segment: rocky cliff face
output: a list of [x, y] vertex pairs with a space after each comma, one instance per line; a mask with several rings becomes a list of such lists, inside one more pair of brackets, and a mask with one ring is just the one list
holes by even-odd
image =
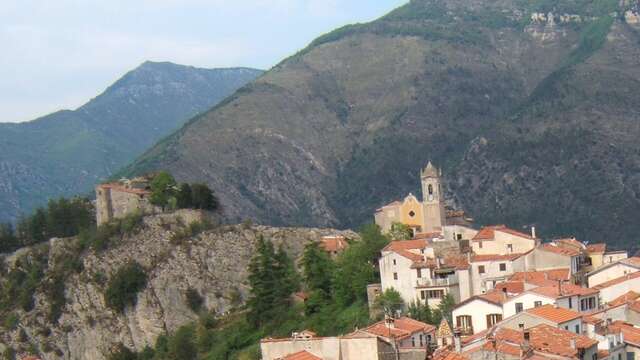
[[[319, 240], [322, 235], [343, 234], [350, 238], [357, 238], [356, 234], [349, 231], [343, 232], [327, 229], [283, 228], [243, 225], [218, 227], [191, 238], [176, 240], [174, 234], [184, 228], [184, 224], [200, 218], [201, 214], [190, 211], [181, 211], [175, 214], [146, 217], [139, 233], [126, 237], [114, 247], [102, 253], [87, 253], [80, 258], [85, 268], [81, 273], [66, 279], [66, 305], [58, 322], [53, 325], [46, 322], [47, 301], [42, 292], [38, 292], [35, 310], [26, 313], [19, 312], [20, 324], [16, 330], [2, 333], [2, 341], [15, 349], [29, 349], [29, 344], [35, 344], [43, 359], [103, 359], [114, 344], [121, 343], [138, 350], [155, 343], [157, 336], [174, 330], [186, 323], [197, 319], [197, 315], [187, 305], [185, 295], [187, 289], [195, 289], [202, 295], [206, 309], [222, 314], [248, 297], [246, 270], [257, 238], [261, 236], [272, 241], [276, 246], [283, 245], [294, 259], [300, 255], [306, 243]], [[135, 260], [144, 267], [148, 277], [147, 287], [137, 295], [137, 306], [127, 308], [124, 314], [118, 314], [106, 306], [104, 301], [105, 280], [124, 264]], [[51, 262], [59, 254], [64, 254], [75, 239], [54, 239], [45, 249]], [[27, 255], [35, 249], [27, 249], [4, 260], [10, 266], [19, 257]]]
[[[640, 208], [635, 188], [638, 148], [629, 139], [640, 136], [638, 125], [640, 84], [640, 37], [635, 19], [637, 1], [501, 1], [416, 0], [371, 23], [344, 27], [315, 40], [309, 47], [288, 59], [217, 107], [152, 149], [127, 170], [131, 173], [167, 168], [183, 180], [204, 180], [217, 190], [231, 220], [251, 218], [263, 223], [348, 227], [371, 221], [375, 208], [419, 189], [419, 170], [429, 159], [444, 167], [445, 177], [459, 204], [483, 223], [507, 223], [515, 227], [536, 224], [544, 237], [575, 235], [584, 240], [605, 241], [618, 246], [630, 246], [639, 228], [632, 217]], [[477, 147], [484, 140], [489, 146]]]

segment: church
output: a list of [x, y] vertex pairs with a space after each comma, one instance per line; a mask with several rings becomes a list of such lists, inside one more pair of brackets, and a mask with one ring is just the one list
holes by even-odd
[[400, 201], [395, 201], [376, 210], [375, 217], [375, 223], [380, 226], [383, 233], [389, 232], [394, 223], [404, 224], [412, 228], [414, 234], [425, 233], [445, 233], [445, 225], [468, 225], [468, 219], [464, 219], [464, 213], [452, 211], [448, 213], [445, 209], [445, 203], [444, 194], [442, 190], [442, 175], [441, 170], [437, 169], [430, 161], [421, 172], [422, 201], [411, 193]]

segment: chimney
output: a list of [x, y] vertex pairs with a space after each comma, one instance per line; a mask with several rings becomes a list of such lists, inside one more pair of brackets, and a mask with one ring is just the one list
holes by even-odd
[[576, 342], [575, 338], [571, 338], [573, 339], [570, 339], [570, 346], [572, 349], [576, 349]]
[[461, 351], [461, 330], [458, 328], [457, 327], [454, 331], [454, 341], [455, 351], [456, 353], [460, 353]]
[[536, 230], [535, 226], [532, 226], [531, 229], [531, 237], [535, 239], [536, 237]]
[[524, 330], [523, 335], [523, 345], [527, 346], [528, 348], [530, 341], [530, 330]]
[[385, 323], [386, 327], [390, 329], [394, 329], [395, 327], [395, 323], [394, 325], [395, 319], [392, 317], [394, 316], [386, 315], [385, 318]]
[[558, 291], [560, 296], [563, 296], [562, 281], [563, 280], [558, 279]]

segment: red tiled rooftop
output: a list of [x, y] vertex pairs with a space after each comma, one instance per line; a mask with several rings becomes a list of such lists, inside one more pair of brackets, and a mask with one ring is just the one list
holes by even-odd
[[[530, 336], [530, 346], [535, 350], [545, 353], [571, 357], [577, 356], [577, 349], [587, 349], [597, 344], [597, 341], [582, 335], [578, 335], [572, 332], [560, 329], [544, 324], [528, 329]], [[524, 340], [523, 332], [505, 328], [500, 328], [496, 333], [496, 340], [503, 341], [516, 345], [521, 345]], [[571, 340], [575, 340], [576, 349], [572, 348]]]
[[565, 239], [560, 239], [554, 240], [554, 242], [560, 244], [558, 245], [563, 245], [570, 246], [576, 249], [577, 250], [585, 248], [585, 245], [581, 242], [577, 240], [574, 238], [563, 238]]
[[638, 267], [640, 267], [640, 257], [631, 257], [629, 258], [628, 258], [620, 260], [622, 263]]
[[435, 360], [466, 360], [470, 359], [468, 357], [464, 355], [451, 350], [452, 349], [444, 348], [440, 348], [434, 353], [432, 359]]
[[541, 306], [529, 309], [527, 312], [534, 315], [538, 316], [557, 323], [562, 323], [576, 319], [581, 317], [580, 313], [568, 309], [557, 307], [549, 304], [547, 305]]
[[471, 241], [482, 241], [491, 240], [495, 239], [495, 232], [497, 231], [507, 233], [516, 236], [529, 239], [533, 239], [529, 234], [523, 233], [509, 228], [504, 225], [495, 225], [493, 226], [486, 226], [480, 229], [480, 230], [474, 237]]
[[505, 292], [509, 294], [518, 294], [524, 292], [525, 284], [523, 281], [505, 281], [503, 282], [497, 283], [494, 288], [496, 291]]
[[393, 241], [383, 248], [383, 251], [412, 250], [416, 250], [426, 248], [428, 244], [428, 241], [424, 239], [415, 239], [413, 240], [403, 240]]
[[640, 272], [635, 272], [633, 273], [627, 274], [618, 278], [613, 279], [604, 283], [598, 285], [593, 288], [595, 289], [602, 289], [622, 283], [629, 280], [635, 279], [639, 277], [640, 277]]
[[590, 244], [586, 246], [587, 252], [592, 253], [604, 253], [606, 250], [606, 244], [604, 243], [599, 243], [597, 244]]
[[105, 183], [107, 184], [102, 184], [98, 185], [99, 190], [100, 189], [109, 189], [121, 192], [129, 193], [139, 195], [146, 195], [151, 194], [151, 192], [147, 190], [127, 187], [119, 183]]
[[406, 338], [417, 332], [422, 332], [429, 333], [435, 331], [435, 326], [428, 324], [406, 317], [395, 319], [392, 329], [386, 325], [384, 320], [374, 324], [362, 330], [363, 331], [374, 335], [388, 338], [391, 337], [398, 339]]
[[578, 250], [567, 248], [552, 244], [553, 243], [546, 243], [539, 247], [539, 249], [544, 251], [551, 252], [555, 253], [556, 254], [567, 256], [576, 256], [580, 254]]
[[327, 252], [338, 252], [344, 250], [348, 245], [347, 241], [346, 241], [345, 237], [341, 236], [326, 236], [321, 239], [321, 247]]
[[577, 295], [582, 296], [596, 294], [600, 291], [594, 288], [587, 288], [571, 284], [565, 284], [563, 283], [560, 288], [556, 285], [552, 286], [543, 286], [534, 288], [529, 291], [542, 295], [554, 298]]
[[640, 328], [635, 327], [631, 324], [626, 323], [622, 321], [615, 321], [609, 325], [610, 329], [617, 331], [622, 331], [623, 335], [624, 342], [640, 347]]
[[304, 351], [297, 352], [276, 360], [322, 360], [322, 358], [316, 356], [308, 352], [303, 350]]
[[516, 272], [507, 280], [512, 281], [522, 281], [536, 285], [541, 286], [547, 286], [551, 285], [550, 281], [557, 282], [557, 280], [568, 281], [570, 278], [570, 273], [568, 268], [561, 269], [554, 269], [543, 271], [536, 271]]
[[630, 291], [613, 300], [608, 302], [609, 307], [613, 307], [632, 302], [640, 297], [640, 294], [637, 293], [633, 291]]

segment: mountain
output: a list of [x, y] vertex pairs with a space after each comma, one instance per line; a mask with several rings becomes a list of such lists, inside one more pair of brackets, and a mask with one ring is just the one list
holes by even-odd
[[208, 112], [197, 117], [151, 149], [122, 173], [131, 175], [157, 169], [171, 170], [180, 180], [205, 181], [215, 188], [231, 221], [249, 218], [268, 224], [349, 227], [372, 221], [374, 209], [410, 192], [419, 193], [419, 169], [431, 160], [443, 167], [452, 203], [468, 212], [478, 224], [506, 223], [514, 227], [536, 224], [544, 237], [574, 235], [585, 241], [605, 241], [616, 247], [636, 246], [640, 205], [640, 123], [640, 6], [635, 2], [576, 0], [498, 0], [414, 0], [371, 23], [351, 25], [322, 36]]
[[186, 120], [210, 108], [242, 86], [261, 75], [263, 71], [245, 68], [215, 69], [202, 69], [168, 63], [146, 62], [121, 78], [100, 95], [74, 111], [60, 111], [29, 122], [16, 124], [0, 123], [0, 205], [0, 221], [15, 220], [19, 214], [27, 214], [35, 207], [44, 204], [48, 198], [71, 195], [90, 191], [94, 185], [134, 159], [160, 139], [178, 129]]

